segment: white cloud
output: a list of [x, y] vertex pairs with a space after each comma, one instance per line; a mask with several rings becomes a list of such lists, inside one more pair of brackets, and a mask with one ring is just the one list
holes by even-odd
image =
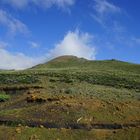
[[93, 8], [95, 12], [95, 14], [92, 14], [92, 16], [98, 23], [99, 21], [99, 23], [104, 25], [106, 21], [110, 14], [111, 15], [117, 13], [121, 13], [121, 9], [117, 6], [112, 3], [111, 3], [106, 0], [94, 0], [94, 3]]
[[1, 9], [0, 10], [0, 24], [7, 27], [9, 30], [9, 32], [13, 34], [20, 33], [24, 34], [29, 33], [29, 31], [26, 25], [19, 20], [13, 17], [5, 11]]
[[48, 57], [51, 58], [52, 58], [63, 55], [74, 55], [79, 57], [83, 57], [89, 59], [95, 59], [96, 52], [95, 48], [92, 43], [92, 36], [87, 33], [81, 33], [78, 31], [73, 32], [69, 31], [64, 38], [60, 43], [56, 44], [54, 49], [50, 50], [49, 54], [48, 52]]
[[8, 4], [12, 6], [20, 9], [25, 8], [25, 7], [30, 5], [32, 4], [36, 6], [47, 8], [48, 8], [55, 5], [56, 6], [63, 9], [69, 8], [68, 7], [73, 5], [75, 2], [75, 0], [2, 0], [2, 2]]
[[[64, 39], [57, 44], [55, 45], [54, 49], [52, 49], [47, 53], [41, 57], [35, 58], [24, 55], [26, 54], [20, 53], [12, 53], [8, 51], [7, 51], [5, 47], [7, 43], [2, 42], [1, 44], [0, 42], [0, 60], [3, 60], [1, 61], [0, 62], [0, 69], [25, 69], [33, 66], [47, 61], [53, 58], [64, 55], [72, 55], [89, 59], [95, 59], [96, 54], [96, 50], [94, 45], [93, 47], [92, 39], [93, 37], [87, 33], [81, 33], [78, 31], [73, 32], [69, 31], [64, 38]], [[33, 43], [35, 42], [32, 42], [34, 47], [34, 44], [36, 47], [36, 44]]]
[[1, 61], [0, 62], [0, 69], [25, 69], [33, 66], [39, 63], [40, 61], [41, 63], [42, 58], [36, 58], [38, 59], [30, 57], [29, 57], [23, 54], [24, 53], [19, 53], [13, 54], [4, 49], [0, 48], [0, 60], [3, 60]]

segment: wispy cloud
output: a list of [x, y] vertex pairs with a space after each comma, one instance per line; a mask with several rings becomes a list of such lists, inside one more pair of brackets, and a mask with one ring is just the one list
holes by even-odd
[[52, 6], [57, 6], [59, 8], [66, 9], [71, 6], [75, 3], [75, 0], [2, 0], [3, 3], [8, 4], [16, 8], [21, 9], [26, 8], [24, 7], [29, 6], [33, 4], [33, 5], [41, 7], [46, 8], [46, 9], [51, 7]]
[[65, 36], [64, 39], [57, 44], [56, 44], [54, 49], [50, 50], [48, 54], [49, 58], [52, 58], [63, 55], [74, 55], [79, 57], [83, 57], [89, 59], [95, 59], [96, 54], [96, 50], [95, 46], [94, 46], [92, 41], [93, 37], [89, 34], [87, 33], [83, 33], [77, 30], [78, 31], [73, 32], [69, 31]]
[[26, 25], [18, 19], [15, 18], [11, 15], [5, 11], [1, 9], [0, 10], [0, 23], [3, 27], [4, 26], [8, 28], [8, 32], [13, 34], [22, 33], [20, 34], [25, 34], [29, 33], [29, 31]]
[[116, 45], [120, 46], [120, 43], [123, 47], [125, 40], [130, 37], [128, 37], [128, 30], [126, 29], [126, 25], [123, 24], [122, 19], [126, 18], [127, 20], [127, 12], [126, 14], [125, 9], [123, 9], [112, 2], [113, 1], [107, 0], [93, 0], [92, 11], [91, 16], [97, 23], [103, 27], [104, 31], [104, 36], [101, 37], [101, 35], [99, 36], [101, 44], [100, 42], [101, 45], [103, 41], [104, 42], [104, 46], [112, 46], [107, 48], [113, 48], [118, 46]]
[[134, 37], [132, 37], [132, 40], [135, 44], [139, 44], [140, 46], [140, 38]]
[[117, 11], [117, 13], [121, 11], [121, 9], [113, 4], [108, 2], [107, 0], [94, 0], [95, 2], [95, 4], [94, 9], [99, 13], [97, 14], [103, 15], [107, 13], [116, 13]]
[[105, 24], [105, 23], [111, 15], [118, 13], [121, 13], [121, 8], [117, 6], [112, 3], [111, 3], [106, 0], [94, 0], [93, 11], [94, 9], [94, 15], [93, 13], [91, 14], [94, 19], [95, 20], [99, 23], [103, 25]]
[[3, 41], [0, 41], [0, 49], [5, 48], [8, 46], [9, 46], [9, 44]]
[[38, 43], [33, 41], [29, 41], [29, 44], [31, 48], [39, 48], [40, 47], [40, 43], [39, 45]]
[[113, 24], [112, 28], [111, 26], [111, 31], [115, 33], [121, 33], [119, 34], [126, 32], [126, 28], [119, 23], [120, 22], [114, 21]]

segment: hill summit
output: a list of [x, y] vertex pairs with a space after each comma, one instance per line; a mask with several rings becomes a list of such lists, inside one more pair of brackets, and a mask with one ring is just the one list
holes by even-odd
[[63, 55], [65, 56], [60, 56], [53, 59], [43, 64], [40, 64], [32, 68], [39, 69], [54, 68], [65, 68], [68, 67], [66, 68], [75, 67], [82, 65], [87, 62], [90, 61], [84, 58], [78, 58], [77, 56], [67, 55]]
[[61, 62], [62, 63], [63, 62], [67, 62], [76, 61], [80, 62], [84, 61], [88, 61], [88, 60], [84, 58], [80, 58], [76, 56], [70, 55], [63, 55], [65, 56], [60, 56], [55, 58], [48, 62], [49, 63], [58, 62], [56, 63]]

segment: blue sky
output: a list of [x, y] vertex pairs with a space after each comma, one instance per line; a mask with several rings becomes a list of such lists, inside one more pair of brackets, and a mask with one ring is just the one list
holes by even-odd
[[140, 15], [139, 17], [140, 10], [139, 8], [140, 4], [140, 0], [116, 0], [49, 0], [0, 0], [0, 65], [0, 69], [22, 69], [30, 67], [39, 63], [42, 63], [51, 59], [52, 58], [63, 55], [75, 55], [79, 57], [84, 57], [88, 59], [98, 60], [111, 59], [118, 59], [123, 61], [127, 61], [135, 63], [140, 63]]

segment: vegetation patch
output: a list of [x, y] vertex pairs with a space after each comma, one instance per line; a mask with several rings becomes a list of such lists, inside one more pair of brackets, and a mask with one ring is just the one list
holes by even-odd
[[4, 74], [0, 74], [0, 84], [5, 84], [9, 85], [18, 84], [31, 84], [39, 82], [39, 78], [35, 75], [23, 74], [12, 74], [8, 73], [10, 74], [6, 74], [2, 73]]
[[4, 93], [0, 93], [0, 102], [4, 102], [9, 100], [10, 99], [10, 95], [8, 95]]
[[31, 95], [27, 97], [26, 100], [28, 103], [33, 103], [34, 102], [41, 103], [46, 102], [46, 98], [45, 100], [44, 98], [33, 95]]

